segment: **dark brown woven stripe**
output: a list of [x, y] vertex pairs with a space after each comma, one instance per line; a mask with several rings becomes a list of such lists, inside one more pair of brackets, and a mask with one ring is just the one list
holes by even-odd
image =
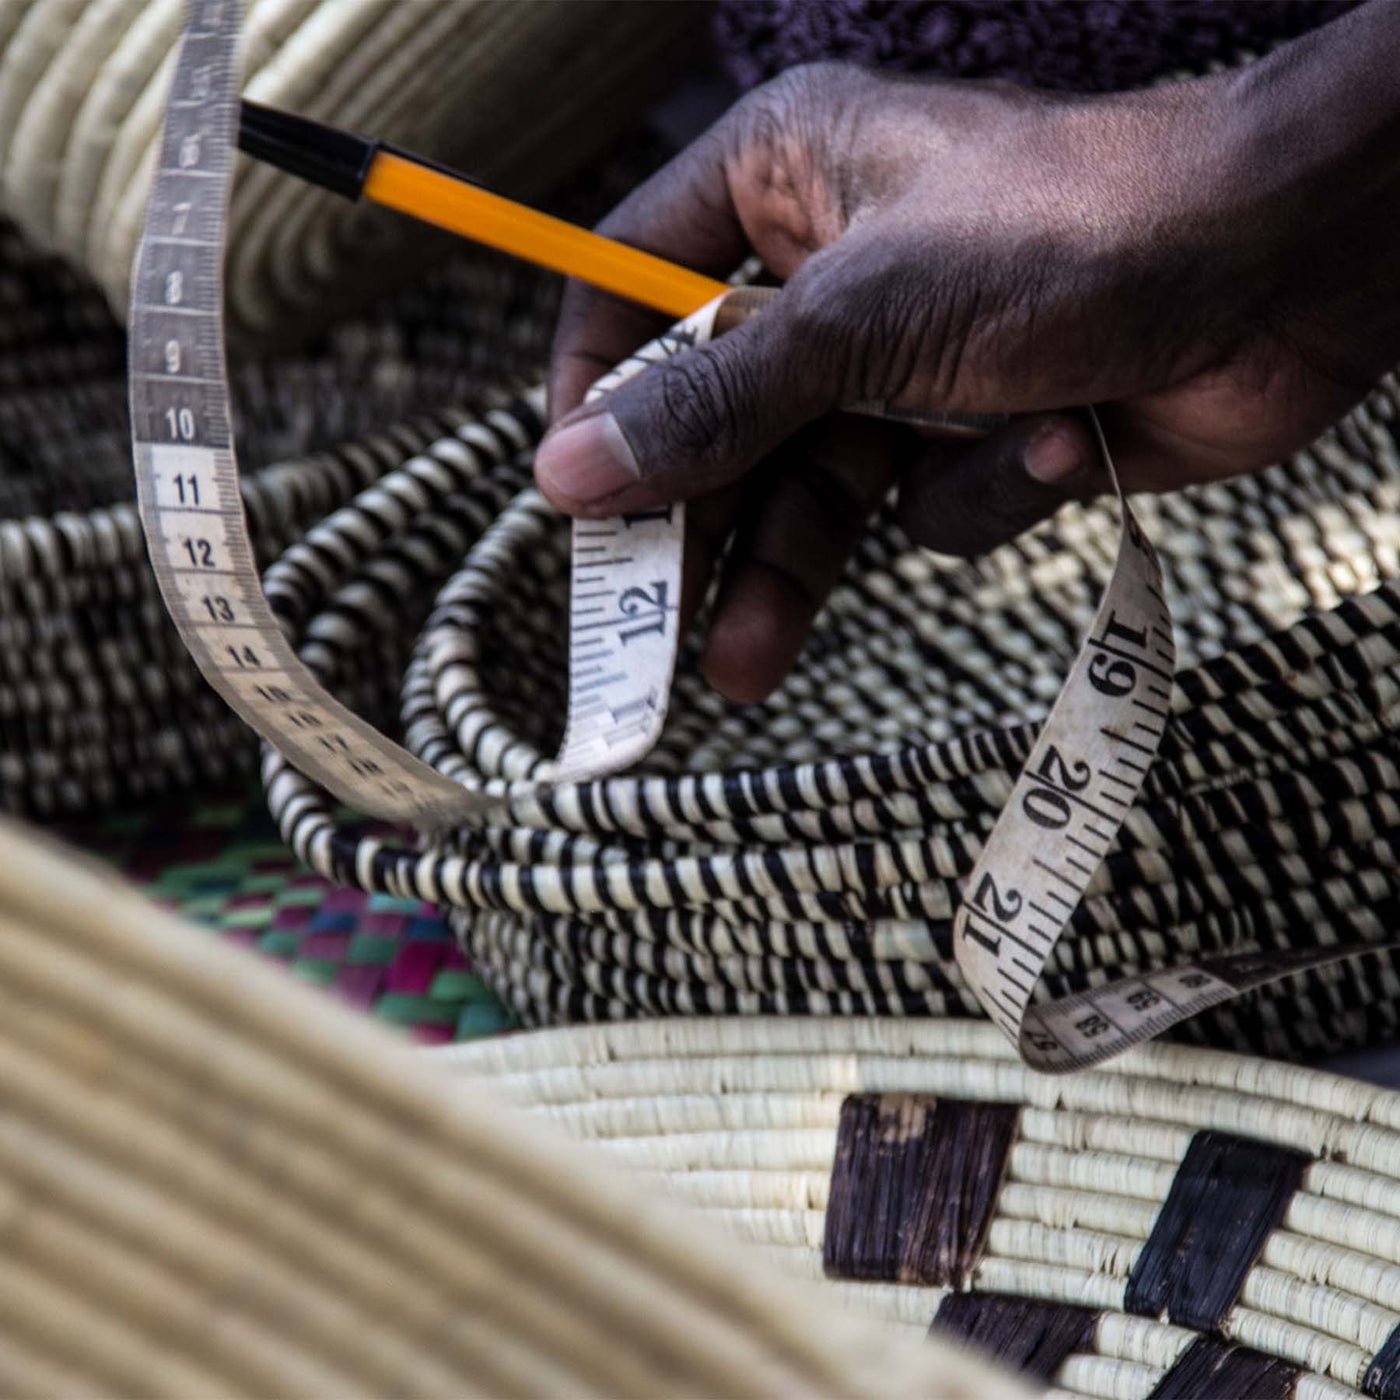
[[841, 1113], [824, 1238], [824, 1268], [828, 1276], [963, 1287], [981, 1251], [1018, 1122], [1019, 1106], [897, 1094], [848, 1096]]
[[1400, 1326], [1396, 1326], [1374, 1356], [1363, 1377], [1361, 1390], [1378, 1400], [1400, 1400]]
[[1067, 1304], [1046, 1302], [998, 1294], [950, 1293], [941, 1301], [929, 1332], [959, 1339], [1009, 1367], [1049, 1383], [1067, 1356], [1075, 1352], [1091, 1352], [1099, 1310]]
[[1203, 1331], [1215, 1331], [1233, 1304], [1269, 1233], [1279, 1222], [1311, 1158], [1302, 1152], [1214, 1131], [1199, 1131], [1193, 1138], [1128, 1282], [1124, 1304], [1128, 1312], [1155, 1317], [1165, 1314], [1171, 1322]]
[[1232, 1400], [1290, 1400], [1302, 1368], [1248, 1347], [1234, 1346], [1211, 1337], [1198, 1337], [1151, 1391], [1148, 1400], [1206, 1400], [1210, 1397], [1228, 1397]]

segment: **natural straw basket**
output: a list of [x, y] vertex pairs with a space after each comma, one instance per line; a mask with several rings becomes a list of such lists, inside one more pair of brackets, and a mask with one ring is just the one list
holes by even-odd
[[602, 1158], [429, 1065], [402, 1041], [246, 954], [162, 914], [114, 879], [5, 823], [0, 835], [0, 1201], [8, 1227], [0, 1272], [0, 1390], [9, 1395], [269, 1396], [696, 1395], [1014, 1397], [1022, 1390], [944, 1345], [910, 1344], [868, 1320], [846, 1317], [832, 1302], [616, 1174]]
[[793, 1273], [821, 1277], [846, 1306], [922, 1333], [929, 1327], [994, 1345], [1004, 1360], [1024, 1360], [1061, 1394], [1129, 1399], [1245, 1396], [1324, 1400], [1400, 1396], [1400, 1094], [1295, 1066], [1182, 1047], [1150, 1046], [1099, 1070], [1065, 1078], [1040, 1076], [1021, 1065], [996, 1029], [983, 1022], [847, 1019], [674, 1020], [543, 1032], [428, 1053], [612, 1155], [733, 1235], [759, 1244]]
[[[385, 139], [456, 165], [518, 197], [538, 199], [600, 154], [689, 56], [701, 7], [687, 3], [648, 5], [592, 0], [248, 0], [241, 48], [246, 97]], [[0, 9], [0, 207], [38, 241], [92, 274], [118, 310], [124, 306], [151, 175], [184, 0], [8, 0]], [[238, 171], [230, 222], [228, 329], [234, 340], [254, 344], [303, 334], [309, 319], [323, 320], [394, 281], [401, 283], [418, 273], [425, 236], [406, 220], [393, 220], [245, 162]]]
[[[264, 766], [272, 810], [297, 852], [329, 877], [450, 905], [463, 946], [508, 1005], [530, 1023], [698, 1012], [959, 1015], [978, 1011], [950, 959], [949, 922], [960, 889], [1070, 661], [1110, 567], [1118, 526], [1110, 507], [1069, 508], [1032, 534], [968, 564], [913, 550], [887, 519], [871, 532], [819, 620], [794, 676], [763, 706], [726, 705], [702, 683], [693, 644], [683, 657], [665, 737], [636, 776], [539, 792], [564, 716], [568, 527], [530, 490], [501, 506], [526, 480], [535, 412], [525, 403], [432, 444], [290, 550], [264, 577], [271, 598], [328, 684], [354, 688], [381, 638], [417, 635], [401, 698], [408, 745], [448, 775], [498, 791], [507, 801], [498, 822], [410, 850], [352, 836], [308, 785], [271, 755]], [[1396, 386], [1390, 380], [1309, 450], [1257, 476], [1136, 504], [1163, 556], [1181, 660], [1160, 758], [1043, 982], [1060, 993], [1200, 953], [1294, 948], [1390, 937], [1399, 894], [1400, 773], [1389, 734], [1400, 711], [1400, 494]], [[1189, 1024], [1187, 1032], [1270, 1053], [1314, 1052], [1395, 1034], [1397, 962], [1380, 953], [1286, 981]]]

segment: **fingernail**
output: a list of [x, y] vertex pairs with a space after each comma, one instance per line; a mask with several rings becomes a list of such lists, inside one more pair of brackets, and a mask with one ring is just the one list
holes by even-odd
[[1063, 428], [1052, 424], [1042, 428], [1032, 437], [1025, 452], [1024, 463], [1027, 473], [1037, 480], [1047, 484], [1056, 484], [1064, 481], [1082, 469], [1083, 461], [1079, 446], [1073, 435]]
[[615, 417], [610, 413], [594, 413], [547, 435], [536, 454], [536, 476], [558, 496], [580, 503], [595, 502], [637, 482], [640, 475], [635, 456]]

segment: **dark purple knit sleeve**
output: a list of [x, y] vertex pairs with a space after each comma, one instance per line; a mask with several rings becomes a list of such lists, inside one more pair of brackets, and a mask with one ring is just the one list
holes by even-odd
[[794, 64], [820, 59], [837, 59], [889, 70], [981, 78], [997, 77], [1044, 88], [1089, 92], [1127, 89], [1176, 71], [1203, 71], [1216, 62], [1232, 62], [1316, 27], [1353, 7], [1359, 0], [719, 0], [715, 23], [718, 45], [726, 70], [745, 89]]

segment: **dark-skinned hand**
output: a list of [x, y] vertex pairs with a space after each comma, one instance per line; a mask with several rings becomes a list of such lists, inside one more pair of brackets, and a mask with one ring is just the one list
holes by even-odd
[[[1400, 5], [1372, 3], [1244, 70], [1125, 95], [1071, 99], [995, 84], [886, 78], [835, 64], [794, 69], [754, 92], [608, 216], [599, 231], [710, 275], [724, 276], [754, 251], [784, 287], [768, 308], [735, 331], [641, 375], [595, 405], [580, 407], [589, 383], [665, 325], [660, 317], [576, 283], [568, 287], [550, 377], [552, 428], [537, 456], [536, 479], [551, 502], [574, 516], [603, 516], [688, 499], [686, 607], [692, 610], [727, 540], [733, 536], [704, 654], [708, 680], [733, 700], [761, 700], [782, 680], [873, 512], [897, 483], [901, 522], [918, 544], [971, 557], [1108, 484], [1079, 405], [1097, 403], [1125, 488], [1160, 491], [1255, 470], [1308, 443], [1400, 359], [1400, 120]], [[972, 445], [838, 412], [864, 399], [910, 409], [1017, 415], [1007, 427]]]

